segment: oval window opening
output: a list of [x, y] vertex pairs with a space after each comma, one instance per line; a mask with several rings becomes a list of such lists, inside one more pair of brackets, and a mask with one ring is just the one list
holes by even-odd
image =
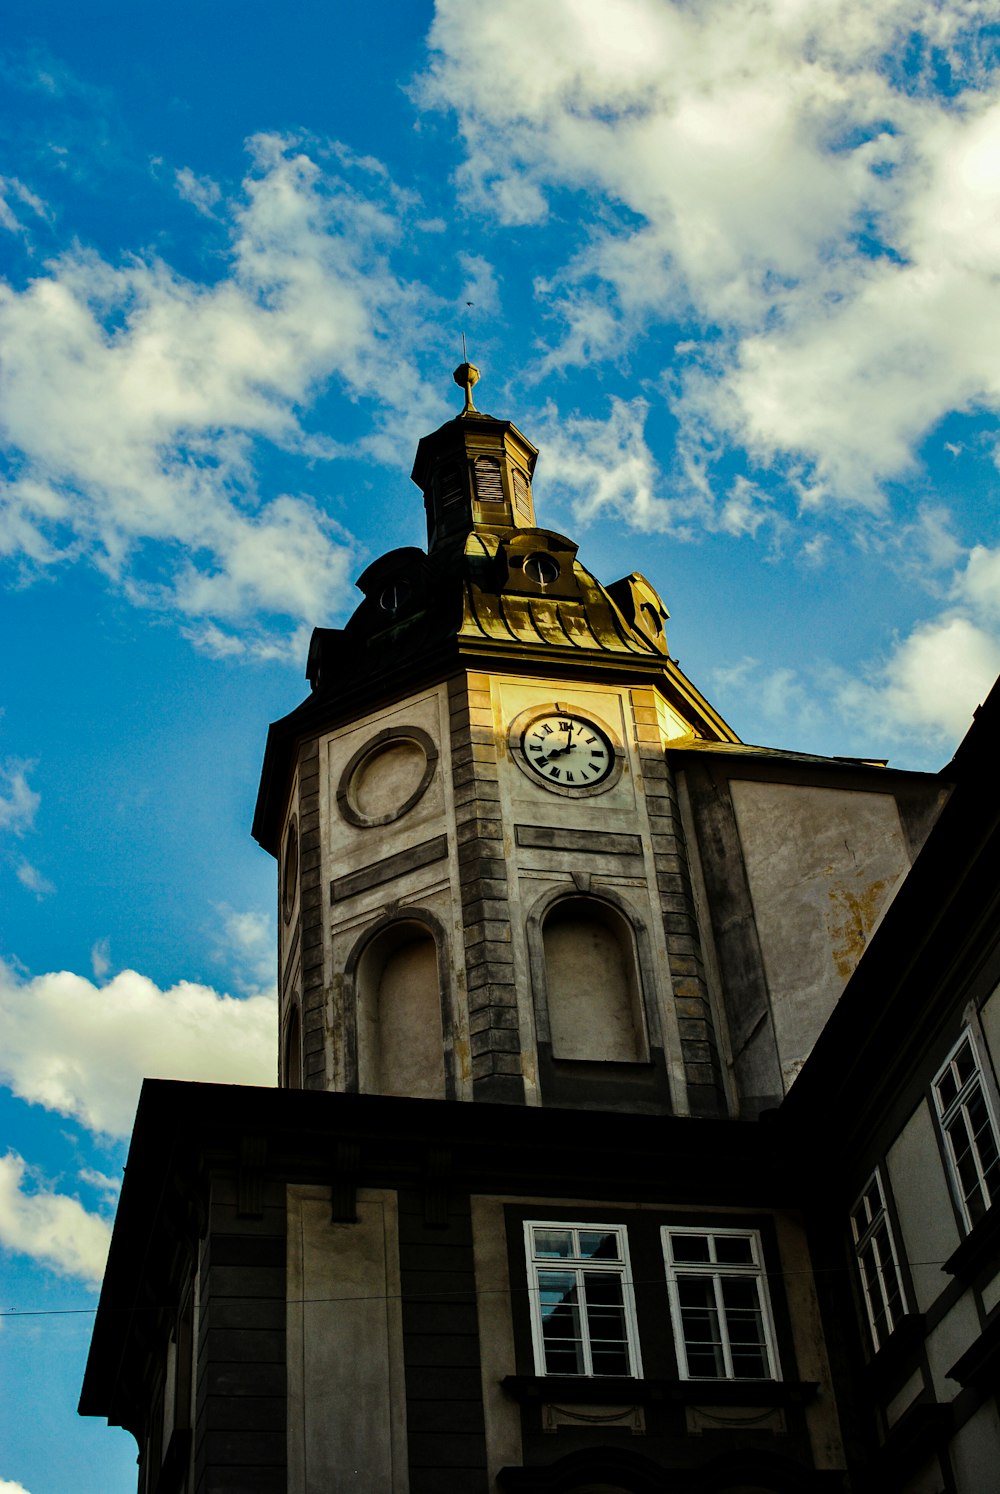
[[560, 568], [557, 561], [550, 555], [539, 552], [527, 556], [523, 565], [524, 574], [538, 585], [543, 587], [551, 584], [559, 578]]

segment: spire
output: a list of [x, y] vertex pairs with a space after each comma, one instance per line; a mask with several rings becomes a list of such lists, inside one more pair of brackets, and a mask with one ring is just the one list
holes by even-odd
[[454, 382], [465, 390], [465, 405], [461, 415], [478, 414], [474, 405], [472, 395], [472, 389], [480, 378], [480, 370], [472, 363], [465, 361], [453, 372]]

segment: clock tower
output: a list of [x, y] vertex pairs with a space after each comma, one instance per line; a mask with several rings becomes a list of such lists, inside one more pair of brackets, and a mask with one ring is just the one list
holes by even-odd
[[679, 741], [736, 744], [737, 737], [669, 657], [664, 626], [668, 611], [653, 586], [637, 572], [605, 586], [579, 561], [573, 540], [536, 524], [533, 487], [537, 450], [513, 423], [479, 412], [472, 397], [479, 370], [465, 362], [454, 374], [466, 397], [462, 412], [419, 442], [412, 474], [427, 512], [427, 549], [394, 549], [372, 563], [357, 581], [364, 598], [343, 629], [316, 629], [307, 663], [312, 696], [270, 731], [254, 834], [280, 860], [281, 1083], [290, 1088], [700, 1116], [727, 1113], [714, 1012], [699, 938], [684, 827], [664, 749]]
[[[140, 1494], [369, 1489], [398, 1494], [831, 1494], [853, 1487], [975, 1494], [994, 1483], [997, 1284], [988, 1265], [997, 1234], [994, 1066], [1000, 1053], [1000, 961], [995, 920], [997, 703], [983, 713], [947, 777], [743, 744], [683, 674], [667, 649], [664, 602], [639, 573], [605, 585], [580, 561], [574, 541], [535, 522], [535, 447], [514, 425], [475, 408], [476, 368], [462, 364], [463, 409], [419, 444], [412, 473], [427, 512], [427, 548], [395, 548], [363, 571], [360, 603], [343, 628], [315, 631], [308, 657], [309, 698], [270, 729], [253, 833], [279, 864], [279, 1088], [145, 1082], [80, 1405], [136, 1432]], [[949, 1167], [966, 1233], [951, 1218]]]

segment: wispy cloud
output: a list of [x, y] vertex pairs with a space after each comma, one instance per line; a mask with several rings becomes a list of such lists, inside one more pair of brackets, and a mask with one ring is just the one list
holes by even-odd
[[0, 764], [0, 831], [8, 831], [18, 836], [22, 835], [33, 826], [35, 816], [41, 801], [40, 794], [29, 785], [28, 776], [35, 766], [33, 762], [15, 759], [8, 759]]
[[[675, 510], [668, 500], [658, 495], [659, 469], [645, 437], [644, 428], [648, 405], [642, 397], [627, 401], [613, 397], [607, 417], [574, 415], [561, 419], [553, 404], [545, 407], [539, 430], [545, 449], [548, 490], [561, 495], [571, 504], [576, 520], [583, 523], [600, 517], [624, 516], [637, 528], [669, 529], [676, 523]], [[678, 505], [682, 518], [689, 511]]]
[[0, 177], [0, 227], [16, 234], [23, 234], [28, 230], [24, 220], [26, 211], [34, 219], [48, 220], [49, 213], [44, 202], [21, 181], [13, 177]]
[[16, 876], [21, 885], [41, 899], [51, 895], [55, 890], [54, 884], [40, 872], [38, 868], [23, 859], [16, 867]]
[[242, 994], [274, 994], [275, 980], [275, 933], [273, 917], [255, 910], [239, 911], [221, 903], [216, 910], [222, 922], [214, 938], [214, 955], [219, 964], [234, 972], [234, 978]]
[[91, 965], [94, 976], [99, 981], [104, 979], [111, 967], [110, 954], [110, 940], [107, 936], [94, 942], [91, 951]]
[[[738, 724], [741, 704], [767, 723], [773, 735], [768, 740], [796, 743], [817, 734], [833, 745], [830, 751], [914, 754], [930, 767], [949, 754], [969, 729], [976, 707], [985, 699], [1000, 672], [1000, 552], [977, 546], [938, 588], [939, 603], [877, 655], [859, 662], [850, 673], [841, 660], [819, 654], [808, 667], [770, 666], [751, 656], [714, 670], [711, 678], [721, 705]], [[932, 528], [930, 547], [952, 556], [952, 545], [936, 536]]]

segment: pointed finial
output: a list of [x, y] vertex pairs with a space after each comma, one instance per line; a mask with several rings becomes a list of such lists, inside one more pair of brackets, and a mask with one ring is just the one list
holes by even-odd
[[476, 366], [466, 361], [461, 364], [454, 372], [454, 380], [458, 386], [465, 389], [465, 406], [460, 414], [478, 413], [473, 403], [472, 392], [473, 387], [480, 380], [480, 371]]

